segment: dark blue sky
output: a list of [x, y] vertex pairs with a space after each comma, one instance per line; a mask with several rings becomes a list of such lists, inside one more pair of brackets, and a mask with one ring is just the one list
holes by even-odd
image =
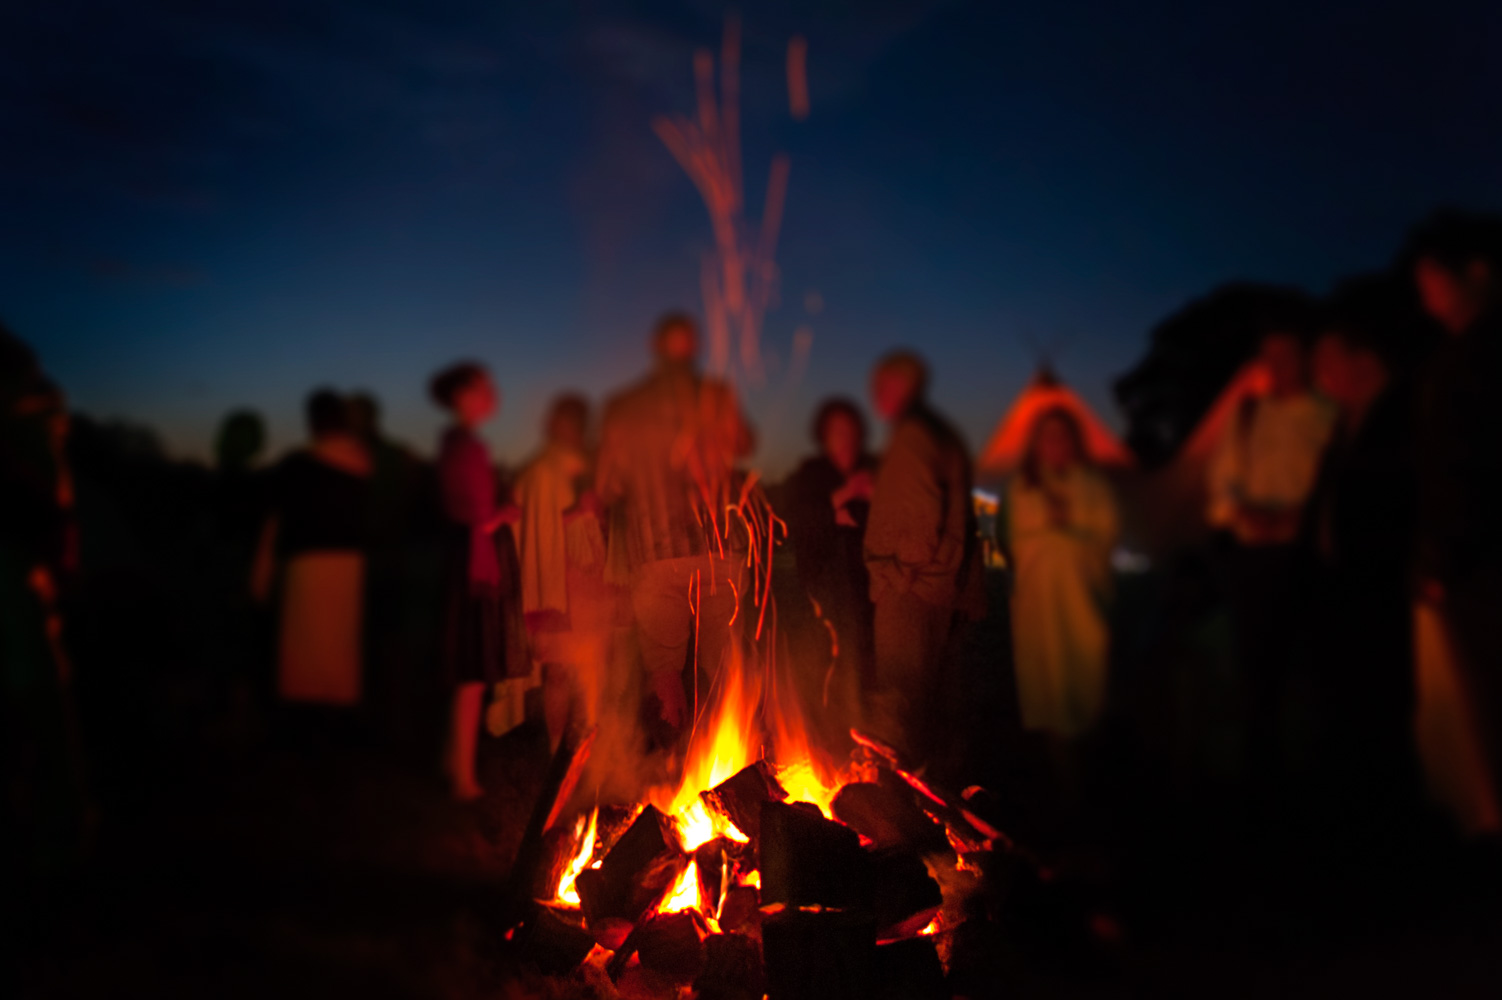
[[[350, 0], [11, 0], [0, 14], [0, 316], [33, 344], [80, 409], [153, 424], [179, 453], [203, 454], [217, 417], [235, 405], [262, 409], [281, 447], [299, 436], [301, 397], [318, 382], [375, 390], [397, 435], [427, 449], [439, 423], [422, 390], [433, 368], [464, 355], [490, 362], [507, 398], [491, 437], [506, 460], [529, 451], [548, 395], [565, 386], [600, 394], [640, 372], [648, 324], [667, 305], [698, 306], [698, 259], [711, 234], [695, 190], [649, 128], [654, 113], [692, 110], [692, 49], [719, 43], [721, 3], [354, 2]], [[1141, 355], [1150, 326], [1191, 297], [1233, 277], [1292, 282], [1320, 291], [1340, 275], [1385, 263], [1410, 222], [1440, 202], [1502, 209], [1502, 3], [916, 3], [746, 4], [743, 127], [749, 201], [757, 206], [772, 152], [791, 154], [780, 307], [767, 318], [765, 342], [785, 362], [795, 327], [807, 323], [815, 336], [806, 375], [796, 384], [783, 374], [749, 400], [764, 433], [763, 463], [775, 473], [800, 449], [807, 410], [826, 391], [861, 392], [872, 357], [901, 342], [932, 356], [938, 397], [978, 447], [1036, 363], [1032, 344], [1051, 345], [1061, 371], [1112, 419], [1108, 382]], [[788, 117], [782, 56], [792, 33], [808, 36], [812, 116], [798, 124]], [[825, 303], [816, 316], [804, 307], [810, 291]]]

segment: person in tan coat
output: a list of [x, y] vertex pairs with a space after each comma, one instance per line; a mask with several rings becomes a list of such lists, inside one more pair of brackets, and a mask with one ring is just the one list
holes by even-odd
[[920, 757], [925, 754], [933, 695], [939, 680], [942, 658], [958, 610], [979, 618], [983, 601], [972, 490], [972, 467], [967, 448], [956, 430], [926, 402], [927, 366], [917, 355], [902, 350], [885, 356], [873, 371], [871, 390], [875, 409], [891, 426], [890, 438], [875, 479], [863, 549], [874, 603], [875, 683], [868, 711], [868, 729], [899, 750]]

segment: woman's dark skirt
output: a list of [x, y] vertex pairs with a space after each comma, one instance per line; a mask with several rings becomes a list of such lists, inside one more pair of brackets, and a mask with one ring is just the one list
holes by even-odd
[[509, 678], [526, 676], [531, 672], [525, 625], [520, 605], [515, 553], [509, 530], [504, 530], [498, 546], [501, 566], [500, 586], [473, 583], [468, 577], [468, 533], [451, 546], [447, 577], [443, 623], [442, 659], [447, 679], [454, 684], [482, 682], [490, 685]]

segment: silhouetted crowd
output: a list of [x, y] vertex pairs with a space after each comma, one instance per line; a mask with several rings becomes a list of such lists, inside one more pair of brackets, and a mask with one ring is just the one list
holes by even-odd
[[[1214, 592], [1228, 628], [1235, 771], [1255, 816], [1286, 810], [1290, 796], [1330, 829], [1384, 831], [1440, 805], [1466, 834], [1502, 833], [1502, 630], [1502, 227], [1491, 217], [1441, 215], [1415, 230], [1397, 270], [1441, 337], [1391, 304], [1392, 285], [1344, 287], [1316, 312], [1267, 324], [1254, 357], [1207, 419], [1213, 446], [1201, 475], [1206, 536], [1193, 555], [1154, 553], [1164, 594], [1148, 617], [1178, 623], [1152, 645], [1122, 642], [1120, 540], [1148, 489], [1126, 490], [1076, 408], [1046, 405], [1032, 417], [1003, 494], [993, 539], [978, 532], [971, 451], [930, 400], [928, 366], [909, 350], [883, 356], [870, 373], [870, 407], [889, 427], [882, 453], [871, 451], [863, 405], [846, 397], [824, 401], [811, 422], [817, 452], [773, 488], [747, 469], [756, 439], [730, 383], [699, 371], [699, 328], [688, 315], [667, 315], [651, 333], [651, 370], [607, 401], [597, 428], [583, 396], [561, 395], [548, 411], [538, 451], [512, 475], [499, 475], [480, 430], [499, 410], [500, 389], [484, 365], [458, 362], [430, 379], [431, 399], [451, 417], [431, 463], [385, 437], [375, 399], [320, 388], [306, 402], [307, 444], [266, 467], [261, 418], [237, 411], [219, 429], [214, 470], [168, 475], [157, 455], [156, 491], [131, 498], [128, 439], [79, 420], [73, 440], [65, 400], [24, 344], [6, 332], [0, 446], [0, 572], [9, 854], [60, 863], [80, 850], [93, 820], [88, 777], [101, 744], [80, 727], [71, 664], [76, 646], [101, 677], [130, 644], [110, 638], [117, 623], [193, 636], [202, 721], [227, 720], [299, 745], [339, 735], [429, 745], [457, 799], [483, 796], [474, 761], [484, 731], [498, 737], [534, 717], [554, 748], [577, 726], [598, 725], [637, 750], [672, 752], [747, 659], [778, 660], [831, 755], [847, 751], [852, 728], [887, 745], [916, 769], [941, 762], [962, 714], [944, 677], [987, 615], [1009, 617], [1010, 648], [983, 649], [984, 670], [1010, 677], [1006, 703], [988, 707], [995, 729], [1030, 733], [1066, 806], [1086, 798], [1100, 733], [1132, 728], [1133, 682], [1153, 672], [1139, 661], [1192, 642], [1206, 615], [1165, 611], [1193, 584]], [[134, 613], [129, 575], [111, 578], [106, 567], [158, 563], [173, 580], [156, 607]], [[127, 521], [147, 549], [169, 535], [180, 542], [139, 555], [109, 547]]]

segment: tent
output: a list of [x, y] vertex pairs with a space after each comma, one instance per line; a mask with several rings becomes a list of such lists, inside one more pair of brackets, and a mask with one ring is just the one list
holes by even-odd
[[1039, 416], [1051, 410], [1062, 409], [1071, 413], [1079, 424], [1086, 448], [1096, 464], [1109, 468], [1125, 469], [1135, 466], [1135, 457], [1120, 440], [1073, 391], [1062, 383], [1048, 366], [1040, 369], [1001, 420], [980, 457], [978, 468], [981, 473], [1005, 475], [1014, 471], [1020, 464], [1030, 441], [1034, 424]]

